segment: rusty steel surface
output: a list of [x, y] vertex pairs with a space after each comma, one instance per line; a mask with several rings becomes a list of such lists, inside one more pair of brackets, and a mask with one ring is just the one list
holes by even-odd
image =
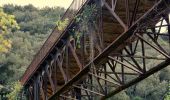
[[[127, 88], [143, 80], [158, 71], [170, 65], [170, 14], [170, 0], [124, 0], [106, 0], [95, 0], [83, 1], [75, 0], [72, 4], [73, 8], [78, 10], [67, 10], [67, 11], [62, 19], [69, 18], [70, 22], [63, 32], [56, 30], [51, 34], [38, 54], [33, 61], [24, 75], [21, 81], [24, 85], [27, 96], [30, 100], [63, 100], [67, 99], [76, 100], [82, 100], [105, 99], [110, 98], [114, 95]], [[145, 62], [155, 62], [152, 66], [149, 65]], [[167, 28], [166, 32], [162, 31], [161, 28]], [[71, 11], [75, 11], [75, 13], [70, 13]], [[150, 52], [153, 52], [152, 56]]]
[[[155, 5], [139, 19], [125, 32], [121, 35], [106, 48], [105, 48], [103, 52], [101, 53], [96, 57], [91, 62], [87, 64], [83, 70], [81, 71], [72, 79], [55, 93], [49, 100], [57, 100], [59, 99], [61, 94], [65, 91], [69, 91], [69, 87], [74, 87], [76, 86], [71, 86], [75, 83], [80, 80], [83, 76], [87, 75], [88, 72], [90, 72], [91, 66], [92, 65], [94, 64], [96, 67], [104, 62], [105, 62], [105, 58], [107, 58], [111, 52], [112, 52], [120, 51], [118, 50], [124, 48], [124, 46], [127, 46], [123, 44], [128, 44], [124, 42], [127, 40], [135, 34], [136, 28], [142, 29], [143, 26], [141, 25], [145, 25], [145, 27], [146, 27], [153, 23], [155, 21], [151, 18], [154, 17], [157, 19], [161, 18], [162, 15], [160, 14], [169, 13], [169, 9], [166, 8], [170, 6], [169, 4], [170, 4], [169, 2], [167, 3], [169, 5], [165, 6], [166, 4], [164, 1], [160, 1]], [[139, 82], [153, 74], [158, 71], [170, 65], [170, 57], [167, 52], [167, 54], [165, 54], [165, 58], [164, 59], [165, 61], [159, 64], [152, 69], [148, 70], [145, 74], [145, 72], [141, 72], [140, 76], [133, 80], [125, 84], [123, 84], [119, 86], [113, 91], [105, 95], [106, 94], [101, 94], [97, 95], [102, 97], [101, 99], [105, 100], [107, 98], [111, 97], [111, 96], [116, 94], [125, 89]], [[152, 20], [152, 21], [148, 23], [147, 20]], [[158, 13], [158, 12], [162, 12], [163, 13]], [[98, 92], [96, 93], [100, 93], [102, 92]], [[125, 64], [122, 65], [126, 66]], [[155, 48], [154, 45], [153, 48]], [[157, 11], [154, 10], [156, 9]], [[120, 63], [119, 60], [118, 62]], [[113, 73], [115, 73], [114, 71]], [[101, 77], [100, 79], [102, 79]], [[77, 98], [76, 100], [78, 100]], [[160, 8], [162, 9], [159, 9]], [[150, 17], [151, 16], [153, 17]], [[140, 38], [140, 35], [139, 36]], [[71, 89], [70, 90], [71, 92]], [[105, 96], [102, 96], [103, 95]], [[62, 99], [62, 96], [61, 97]]]
[[[29, 66], [21, 79], [21, 82], [24, 86], [25, 84], [33, 74], [39, 67], [41, 63], [42, 63], [49, 53], [54, 46], [56, 42], [57, 42], [64, 32], [65, 31], [59, 31], [57, 28], [56, 26], [53, 31], [43, 45], [37, 54], [35, 55], [33, 60]], [[68, 20], [68, 24], [70, 24], [76, 14], [81, 8], [88, 0], [73, 0], [73, 1], [63, 16], [61, 20], [69, 19]], [[66, 26], [65, 28], [67, 28]]]

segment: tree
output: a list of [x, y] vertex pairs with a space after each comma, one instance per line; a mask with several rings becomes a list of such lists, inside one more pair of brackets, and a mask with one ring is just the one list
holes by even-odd
[[108, 100], [130, 100], [130, 97], [125, 93], [127, 92], [123, 91], [118, 94], [114, 95], [114, 96], [109, 98]]
[[3, 9], [1, 7], [0, 9], [0, 52], [8, 52], [8, 49], [11, 48], [11, 42], [7, 37], [6, 39], [6, 34], [8, 34], [10, 30], [11, 31], [16, 31], [14, 30], [19, 29], [19, 27], [16, 21], [15, 22], [15, 17], [12, 15], [11, 15], [4, 13]]
[[19, 97], [20, 91], [21, 93], [22, 86], [20, 82], [15, 82], [12, 86], [11, 88], [12, 92], [7, 95], [7, 96], [9, 100], [17, 100]]
[[[1, 11], [5, 16], [9, 16], [9, 18], [5, 17], [6, 18], [4, 22], [6, 22], [6, 24], [1, 24], [6, 26], [5, 31], [3, 29], [3, 39], [8, 40], [13, 42], [11, 43], [10, 44], [10, 52], [0, 54], [0, 82], [1, 80], [5, 83], [0, 83], [0, 90], [4, 91], [6, 88], [10, 90], [10, 94], [8, 96], [9, 100], [15, 100], [18, 94], [21, 87], [18, 81], [25, 71], [27, 67], [28, 67], [32, 60], [34, 55], [36, 54], [46, 39], [53, 28], [55, 27], [56, 23], [55, 23], [59, 18], [64, 11], [64, 9], [62, 8], [48, 8], [38, 9], [30, 5], [24, 7], [20, 6], [9, 5], [5, 5]], [[18, 24], [20, 26], [20, 30], [15, 30], [19, 28], [17, 28]], [[43, 12], [47, 10], [47, 13]], [[0, 17], [0, 23], [1, 21], [1, 15]], [[9, 19], [11, 23], [8, 22]], [[9, 34], [12, 33], [14, 34]], [[13, 83], [15, 84], [10, 84]]]
[[165, 96], [164, 100], [170, 100], [170, 83], [169, 81], [168, 90], [168, 91]]
[[[4, 13], [8, 15], [14, 15], [13, 18], [15, 15], [16, 22], [20, 27], [20, 29], [16, 31], [12, 31], [11, 28], [8, 28], [7, 33], [4, 35], [6, 36], [8, 40], [12, 41], [10, 51], [11, 52], [0, 54], [0, 80], [4, 81], [3, 85], [9, 85], [9, 83], [16, 81], [22, 76], [26, 69], [32, 61], [33, 57], [40, 48], [44, 42], [47, 38], [51, 31], [55, 26], [56, 22], [64, 11], [64, 9], [59, 7], [55, 8], [46, 8], [40, 9], [36, 8], [31, 5], [25, 6], [26, 7], [10, 5], [4, 5], [3, 8]], [[11, 32], [11, 30], [13, 34], [7, 34]]]
[[37, 34], [37, 33], [40, 34], [48, 34], [51, 29], [53, 29], [56, 24], [55, 22], [60, 19], [60, 15], [61, 17], [64, 13], [65, 9], [63, 8], [58, 7], [54, 8], [45, 7], [45, 8], [40, 9], [33, 7], [35, 6], [29, 5], [23, 7], [21, 6], [8, 5], [4, 5], [4, 12], [5, 12], [9, 14], [15, 15], [16, 19], [18, 23], [21, 28], [20, 29], [21, 31], [28, 32], [32, 35]]

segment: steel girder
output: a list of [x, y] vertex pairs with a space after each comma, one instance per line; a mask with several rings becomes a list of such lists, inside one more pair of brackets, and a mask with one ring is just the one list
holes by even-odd
[[[83, 45], [88, 44], [89, 48], [84, 46], [77, 48], [76, 44], [76, 40], [71, 35], [66, 38], [61, 38], [62, 42], [57, 46], [55, 48], [55, 53], [51, 54], [51, 59], [46, 61], [43, 68], [38, 72], [26, 86], [29, 99], [39, 100], [41, 99], [44, 100], [55, 100], [62, 99], [81, 100], [106, 99], [135, 84], [139, 82], [153, 74], [158, 71], [170, 65], [170, 27], [169, 14], [170, 0], [161, 0], [154, 5], [149, 11], [145, 13], [142, 17], [137, 20], [135, 20], [139, 0], [137, 0], [135, 8], [131, 17], [127, 15], [127, 23], [125, 24], [122, 20], [114, 11], [116, 4], [117, 0], [112, 0], [111, 6], [106, 0], [102, 0], [101, 5], [106, 7], [107, 9], [120, 24], [125, 31], [118, 37], [106, 48], [102, 47], [101, 38], [96, 42], [94, 36], [102, 38], [100, 34], [95, 33], [89, 36], [89, 40], [82, 43]], [[128, 4], [129, 0], [126, 0], [125, 6], [128, 8]], [[150, 65], [147, 63], [154, 62], [154, 64]], [[129, 15], [128, 9], [125, 14]], [[162, 31], [166, 28], [169, 31]], [[99, 24], [98, 28], [102, 27]]]

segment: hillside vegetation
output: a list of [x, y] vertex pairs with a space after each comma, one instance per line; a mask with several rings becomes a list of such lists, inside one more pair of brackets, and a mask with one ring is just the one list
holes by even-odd
[[[48, 7], [41, 9], [35, 8], [35, 7], [31, 5], [23, 6], [25, 7], [10, 5], [5, 5], [1, 8], [3, 8], [4, 13], [14, 16], [17, 24], [20, 28], [13, 30], [9, 29], [7, 30], [8, 34], [4, 36], [7, 38], [11, 41], [11, 47], [8, 52], [0, 52], [0, 91], [10, 91], [13, 84], [19, 80], [31, 62], [33, 58], [36, 53], [40, 48], [49, 35], [53, 28], [55, 27], [56, 23], [64, 13], [66, 9], [58, 7], [54, 8], [48, 8]], [[112, 100], [161, 100], [163, 97], [167, 92], [168, 82], [170, 79], [170, 67], [168, 67], [153, 75], [140, 83], [133, 86], [129, 88], [115, 96], [109, 99]], [[150, 62], [146, 65], [153, 65], [151, 64], [155, 62]]]

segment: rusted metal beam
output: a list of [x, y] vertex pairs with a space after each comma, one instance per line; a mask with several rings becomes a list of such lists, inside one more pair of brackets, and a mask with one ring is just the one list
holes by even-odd
[[[57, 29], [57, 25], [54, 29], [51, 34], [45, 42], [39, 51], [35, 56], [34, 59], [29, 66], [21, 79], [21, 81], [20, 79], [22, 85], [26, 85], [26, 84], [37, 70], [38, 70], [42, 63], [43, 63], [50, 53], [55, 47], [58, 42], [59, 42], [66, 32], [67, 29], [71, 26], [75, 19], [75, 15], [79, 13], [86, 4], [89, 3], [90, 0], [83, 0], [83, 2], [80, 0], [73, 0], [73, 1], [61, 19], [62, 20], [69, 19], [69, 23], [68, 24], [64, 29], [62, 32]], [[80, 6], [79, 4], [77, 9], [76, 7], [75, 9], [74, 3], [76, 2], [81, 2]], [[73, 11], [71, 10], [75, 10], [74, 13], [70, 13], [70, 11]]]
[[[98, 94], [103, 94], [103, 99], [107, 98], [117, 93], [131, 85], [132, 85], [144, 79], [150, 75], [168, 65], [170, 63], [166, 60], [169, 60], [169, 54], [163, 50], [163, 48], [159, 46], [159, 42], [157, 45], [159, 47], [156, 47], [145, 40], [148, 40], [144, 38], [142, 32], [145, 32], [145, 28], [149, 26], [153, 20], [151, 21], [149, 20], [157, 18], [157, 19], [161, 18], [161, 14], [165, 13], [167, 7], [170, 3], [165, 0], [160, 1], [150, 10], [130, 27], [110, 44], [107, 48], [102, 51], [99, 44], [95, 44], [94, 40], [95, 40], [94, 36], [91, 34], [89, 38], [85, 41], [92, 42], [92, 44], [88, 43], [90, 45], [89, 50], [94, 50], [84, 55], [80, 54], [79, 49], [75, 50], [75, 44], [73, 47], [71, 39], [66, 36], [64, 39], [60, 40], [65, 42], [61, 46], [55, 48], [63, 49], [61, 48], [66, 45], [66, 52], [62, 52], [61, 55], [56, 58], [51, 56], [48, 60], [50, 60], [50, 63], [46, 69], [47, 74], [44, 76], [48, 77], [45, 81], [46, 81], [45, 86], [43, 83], [44, 89], [44, 94], [42, 93], [41, 95], [45, 95], [46, 100], [48, 96], [50, 100], [54, 100], [62, 98], [63, 99], [70, 99], [66, 96], [78, 99], [86, 93], [89, 99], [93, 99], [95, 95], [94, 96], [94, 92]], [[150, 47], [161, 53], [164, 56], [166, 61], [154, 67], [149, 70], [145, 68], [146, 67], [145, 61], [147, 58], [146, 53], [144, 49], [145, 47], [144, 43], [152, 45]], [[139, 39], [141, 42], [142, 52], [141, 56], [136, 56], [135, 54], [139, 45]], [[126, 82], [125, 76], [129, 74], [130, 75], [135, 75], [135, 77], [131, 82]], [[38, 82], [35, 86], [39, 89], [42, 90], [42, 86]], [[59, 74], [65, 77], [61, 81], [57, 78]], [[136, 58], [142, 58], [143, 67]], [[110, 93], [108, 87], [112, 87], [115, 89], [117, 89]], [[38, 71], [43, 71], [43, 68], [37, 71], [35, 77], [40, 74]], [[71, 65], [71, 60], [77, 63], [77, 65]], [[73, 4], [78, 8], [79, 1]], [[113, 0], [112, 1], [112, 11], [115, 6]], [[115, 86], [111, 86], [110, 83], [114, 84], [119, 83], [119, 85]], [[70, 70], [74, 66], [76, 73]], [[84, 57], [83, 60], [79, 60], [79, 56]], [[73, 77], [69, 82], [67, 77]], [[61, 72], [58, 71], [58, 67], [56, 68], [57, 63]], [[70, 53], [72, 58], [69, 60], [70, 55], [67, 53]], [[55, 54], [59, 53], [61, 52], [57, 50]], [[74, 75], [69, 76], [71, 72]], [[34, 93], [35, 89], [30, 92]], [[156, 38], [154, 43], [157, 43]], [[89, 61], [92, 60], [87, 64], [85, 63]], [[136, 15], [134, 13], [134, 20]], [[158, 36], [159, 32], [154, 38]], [[112, 57], [111, 60], [107, 58]], [[97, 79], [97, 84], [95, 80], [93, 79]], [[143, 31], [138, 33], [139, 30]], [[133, 42], [136, 41], [134, 46]], [[39, 84], [41, 87], [36, 86]], [[59, 85], [58, 89], [55, 88]], [[68, 68], [70, 64], [71, 68]], [[129, 73], [128, 72], [129, 69], [131, 69]], [[112, 71], [110, 75], [109, 71]], [[58, 79], [60, 81], [57, 84]], [[79, 87], [73, 87], [77, 85]], [[86, 92], [80, 92], [83, 90]], [[46, 85], [49, 81], [48, 86]], [[53, 96], [52, 92], [55, 93]], [[130, 57], [126, 59], [125, 57]], [[151, 59], [155, 57], [150, 57]], [[156, 67], [161, 67], [160, 69]], [[119, 70], [117, 72], [116, 68]], [[110, 81], [109, 79], [114, 80]], [[90, 56], [91, 58], [87, 58]], [[61, 64], [64, 62], [65, 64]], [[101, 83], [100, 85], [100, 81], [102, 81]], [[98, 84], [100, 86], [96, 86]], [[87, 60], [88, 59], [88, 61], [84, 61]], [[154, 28], [153, 31], [154, 33]], [[38, 92], [40, 91], [35, 91]], [[36, 98], [38, 97], [33, 97]]]
[[170, 59], [165, 59], [167, 60], [159, 64], [150, 70], [146, 72], [146, 73], [141, 75], [128, 83], [121, 86], [114, 91], [111, 92], [107, 95], [102, 97], [102, 100], [104, 100], [114, 95], [127, 88], [143, 80], [156, 72], [168, 66], [169, 64], [170, 66]]
[[150, 46], [163, 55], [168, 58], [170, 58], [170, 56], [166, 53], [161, 50], [148, 42], [141, 36], [138, 34], [135, 35], [138, 37], [142, 40], [147, 44]]
[[55, 93], [55, 86], [50, 74], [48, 70], [48, 67], [50, 67], [48, 64], [46, 67], [46, 74], [49, 80], [52, 90], [53, 93]]
[[[122, 34], [114, 41], [101, 53], [96, 57], [88, 64], [79, 72], [69, 81], [60, 89], [51, 97], [50, 96], [49, 100], [53, 100], [61, 94], [71, 86], [75, 83], [77, 82], [84, 77], [85, 78], [87, 74], [90, 70], [90, 69], [93, 64], [97, 66], [98, 65], [100, 65], [108, 61], [106, 59], [111, 52], [116, 52], [123, 49], [125, 45], [123, 44], [127, 44], [124, 42], [129, 39], [133, 35], [136, 30], [136, 28], [140, 28], [140, 25], [145, 24], [148, 18], [148, 16], [155, 15], [155, 16], [158, 15], [157, 17], [159, 17], [159, 15], [157, 11], [154, 10], [157, 9], [161, 12], [161, 13], [165, 11], [167, 8], [167, 6], [162, 6], [165, 5], [169, 5], [169, 2], [164, 0], [162, 1], [160, 1], [150, 10], [137, 21], [124, 33]], [[170, 63], [169, 59], [164, 62], [166, 63], [162, 63], [156, 66], [152, 69], [146, 72], [146, 76], [145, 74], [141, 74], [139, 78], [135, 78], [137, 79], [134, 81], [129, 81], [131, 82], [127, 85], [120, 86], [120, 90], [119, 87], [116, 93], [120, 92], [121, 90], [126, 88], [132, 84], [132, 83], [134, 84], [138, 82], [161, 69], [165, 67]], [[103, 98], [106, 98], [112, 95], [114, 93], [112, 93], [107, 96]], [[157, 8], [161, 7], [161, 9], [159, 9]]]
[[113, 57], [109, 56], [109, 58], [123, 65], [129, 69], [130, 69], [138, 73], [142, 74], [142, 72], [138, 70], [134, 69], [132, 68], [134, 67], [131, 67], [118, 60], [114, 59]]
[[100, 79], [110, 83], [116, 86], [119, 86], [121, 84], [117, 84], [111, 81], [106, 79], [94, 74], [89, 72], [88, 74]]
[[[103, 3], [107, 8], [113, 16], [114, 16], [124, 29], [125, 30], [127, 30], [127, 26], [126, 25], [115, 12], [107, 3], [105, 0], [102, 0]], [[116, 6], [116, 5], [112, 5], [114, 9], [114, 6]]]
[[80, 68], [81, 71], [82, 69], [83, 68], [81, 63], [73, 47], [70, 42], [69, 44], [68, 42], [68, 45], [73, 55], [73, 56], [75, 59], [77, 63], [79, 68]]

